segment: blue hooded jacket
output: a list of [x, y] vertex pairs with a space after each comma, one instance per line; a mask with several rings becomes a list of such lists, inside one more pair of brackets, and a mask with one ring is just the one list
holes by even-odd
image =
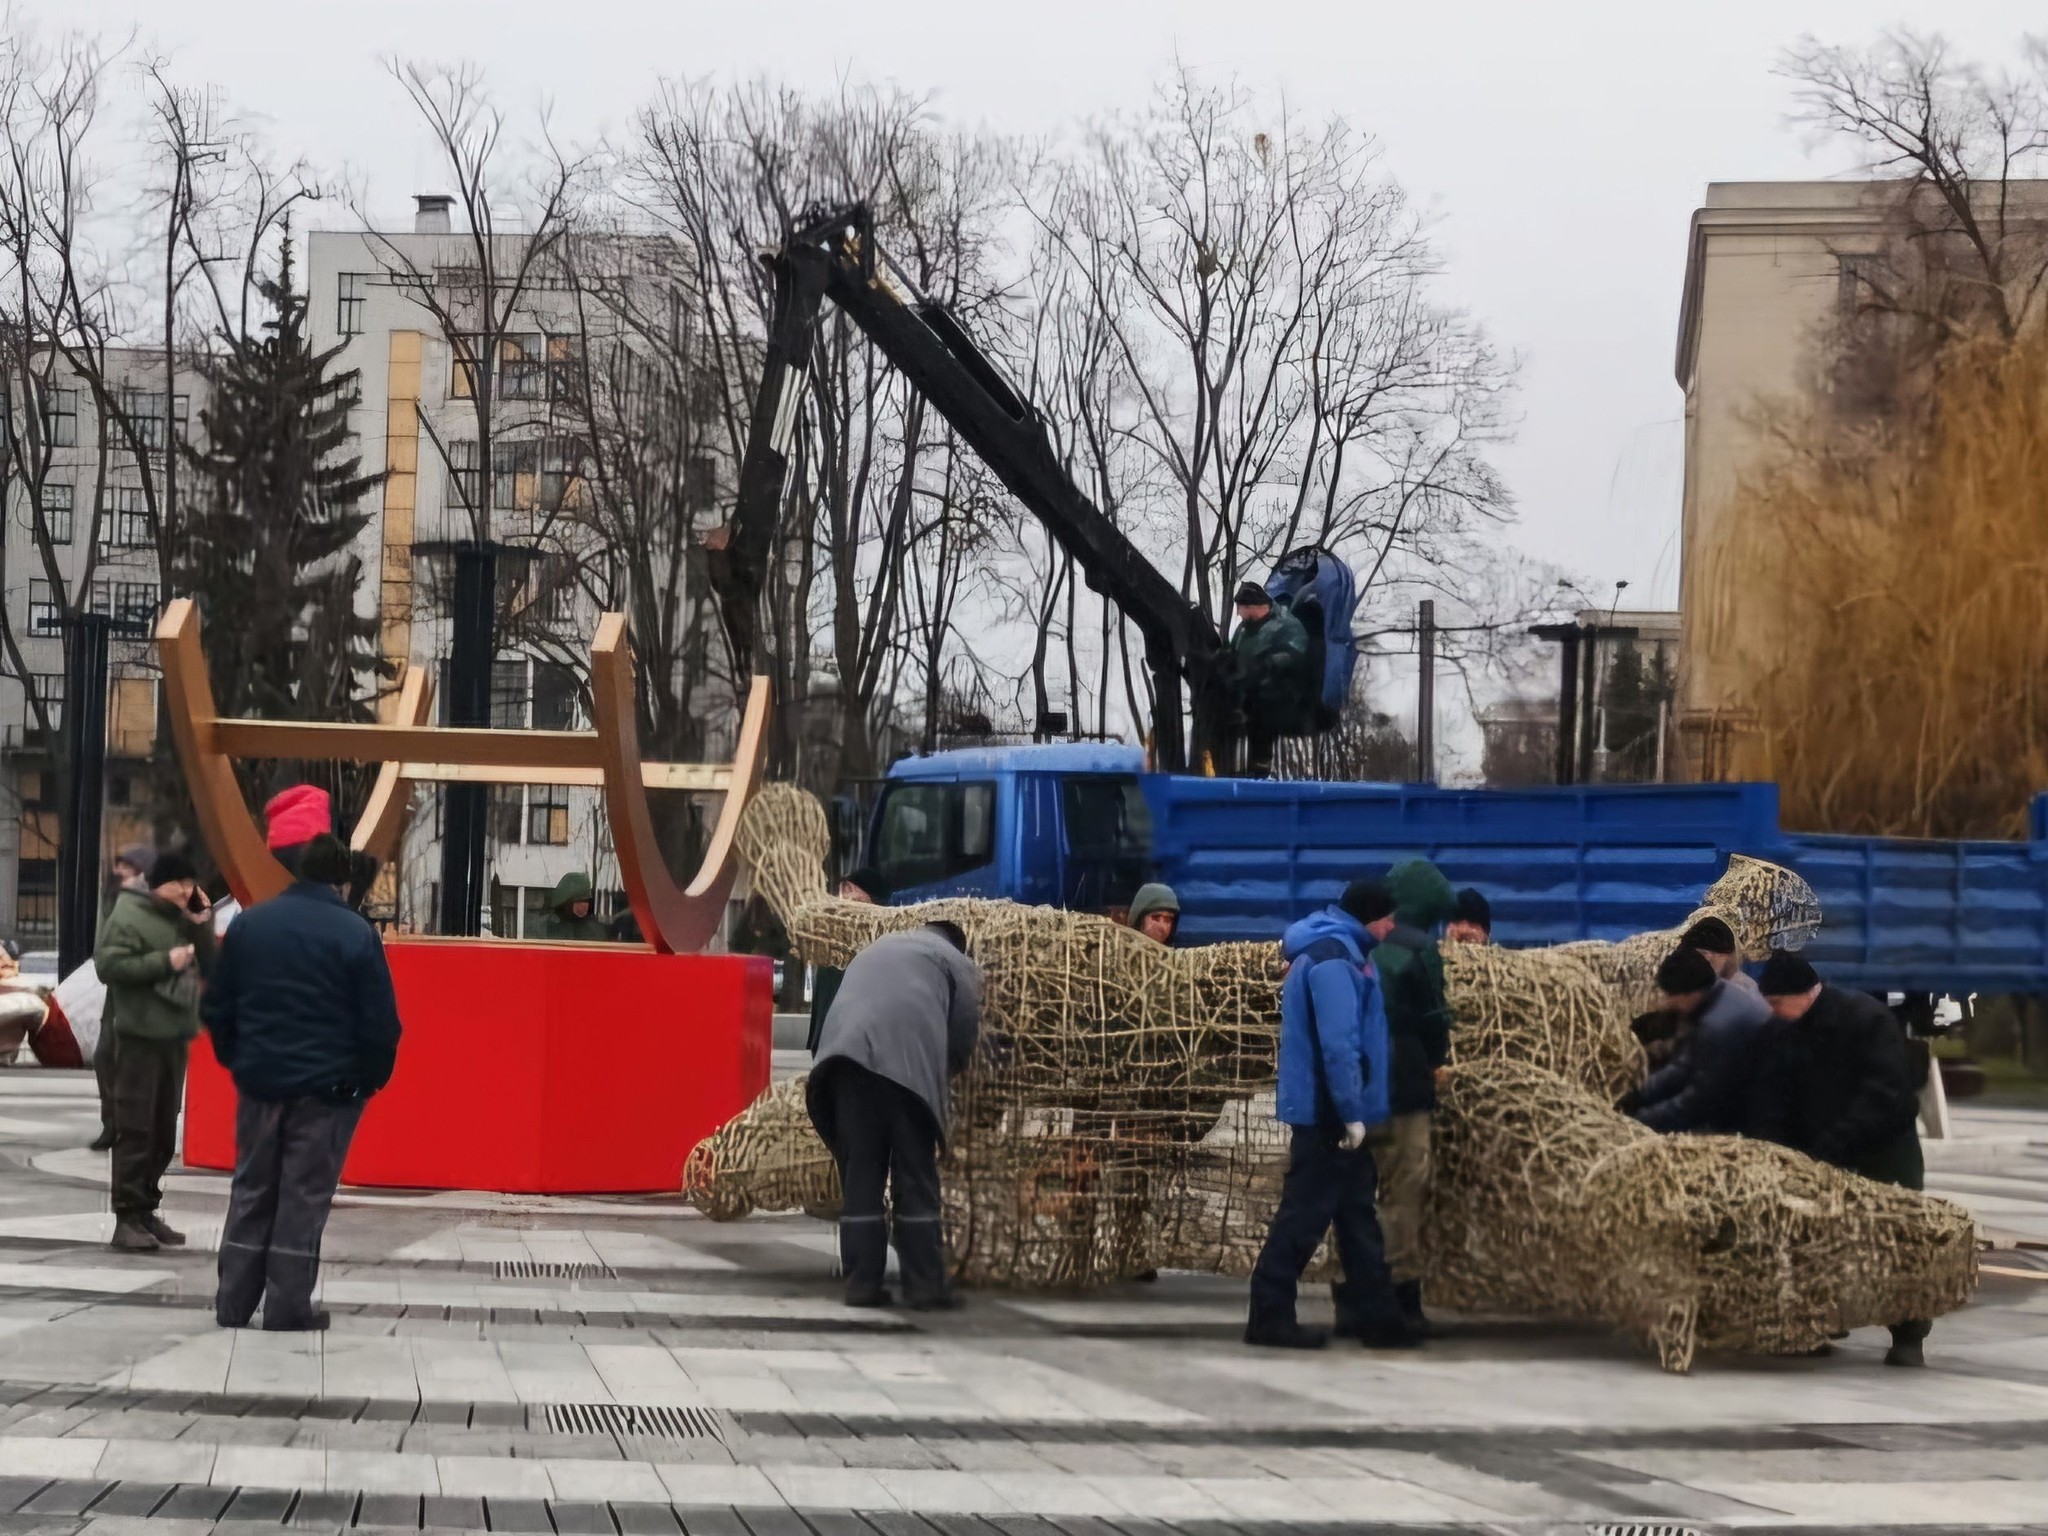
[[1283, 935], [1282, 949], [1291, 966], [1283, 985], [1276, 1116], [1286, 1125], [1337, 1128], [1347, 1123], [1379, 1124], [1389, 1119], [1388, 1027], [1378, 980], [1366, 958], [1376, 941], [1364, 925], [1334, 904], [1293, 923]]

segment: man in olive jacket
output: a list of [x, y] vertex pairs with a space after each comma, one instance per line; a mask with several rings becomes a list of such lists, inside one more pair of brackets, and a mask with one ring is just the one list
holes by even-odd
[[595, 915], [595, 890], [589, 875], [579, 870], [562, 876], [550, 894], [541, 933], [533, 936], [549, 940], [596, 942], [613, 942], [616, 937], [610, 925]]
[[[1384, 996], [1392, 1058], [1389, 1085], [1391, 1119], [1368, 1139], [1379, 1174], [1379, 1216], [1400, 1309], [1411, 1324], [1423, 1327], [1421, 1252], [1423, 1224], [1433, 1172], [1432, 1117], [1436, 1103], [1435, 1072], [1446, 1062], [1451, 1034], [1442, 957], [1432, 931], [1455, 914], [1459, 898], [1448, 880], [1426, 859], [1413, 859], [1394, 864], [1383, 881], [1394, 903], [1393, 914], [1370, 926], [1378, 942], [1371, 955]], [[1352, 1322], [1342, 1286], [1337, 1289], [1340, 1330]]]
[[94, 958], [119, 1038], [115, 1069], [115, 1141], [111, 1163], [112, 1206], [116, 1221], [111, 1246], [122, 1251], [148, 1251], [184, 1243], [184, 1237], [160, 1218], [161, 1179], [173, 1155], [189, 1042], [197, 1032], [201, 979], [211, 968], [214, 952], [210, 905], [198, 891], [195, 867], [180, 853], [158, 854], [145, 878], [146, 890], [122, 890], [99, 933]]
[[1246, 775], [1255, 778], [1269, 776], [1276, 738], [1306, 729], [1312, 690], [1307, 633], [1299, 619], [1285, 605], [1275, 605], [1260, 583], [1246, 581], [1234, 595], [1238, 625], [1229, 642], [1243, 688], [1247, 750]]

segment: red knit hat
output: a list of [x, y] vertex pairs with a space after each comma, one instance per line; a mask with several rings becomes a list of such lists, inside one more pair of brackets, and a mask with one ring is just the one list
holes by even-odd
[[314, 785], [300, 784], [283, 790], [265, 805], [268, 847], [273, 850], [302, 844], [321, 834], [332, 831], [331, 802], [328, 792]]

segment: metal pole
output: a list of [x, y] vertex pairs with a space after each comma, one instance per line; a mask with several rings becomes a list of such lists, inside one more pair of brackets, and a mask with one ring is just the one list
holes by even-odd
[[58, 927], [59, 973], [66, 976], [93, 956], [100, 916], [102, 823], [107, 729], [107, 680], [111, 615], [78, 613], [63, 619], [70, 638], [66, 650], [62, 729], [69, 763], [58, 852]]
[[1558, 633], [1561, 655], [1561, 669], [1557, 748], [1556, 782], [1562, 786], [1574, 783], [1575, 750], [1578, 690], [1580, 631], [1575, 627], [1568, 627]]
[[1601, 627], [1590, 623], [1585, 628], [1579, 731], [1578, 778], [1581, 783], [1592, 783], [1596, 777], [1597, 721]]
[[1419, 605], [1418, 626], [1418, 654], [1419, 660], [1416, 741], [1418, 783], [1434, 783], [1436, 754], [1434, 725], [1435, 695], [1434, 665], [1436, 642], [1434, 600], [1422, 600]]
[[[453, 546], [454, 584], [451, 618], [452, 631], [447, 700], [450, 725], [483, 728], [490, 724], [491, 680], [494, 645], [496, 547], [487, 543], [467, 542]], [[443, 785], [442, 864], [440, 930], [444, 935], [473, 936], [480, 932], [480, 910], [484, 898], [487, 786], [480, 784]]]

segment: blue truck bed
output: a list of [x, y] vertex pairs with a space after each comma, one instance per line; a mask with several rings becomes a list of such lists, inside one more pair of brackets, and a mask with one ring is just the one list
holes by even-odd
[[[993, 811], [986, 862], [974, 863], [980, 844], [953, 858], [945, 878], [909, 882], [896, 893], [901, 902], [956, 892], [1095, 906], [1104, 878], [1088, 879], [1089, 851], [1063, 817], [1109, 804], [1102, 787], [1123, 783], [1149, 825], [1122, 828], [1114, 867], [1126, 873], [1141, 846], [1146, 869], [1175, 886], [1183, 906], [1183, 942], [1276, 938], [1289, 920], [1336, 897], [1348, 880], [1414, 854], [1432, 858], [1456, 886], [1477, 886], [1493, 904], [1496, 942], [1519, 946], [1618, 937], [1681, 923], [1735, 853], [1788, 865], [1813, 885], [1824, 923], [1806, 951], [1829, 979], [1858, 988], [1960, 995], [1978, 991], [2048, 993], [2048, 795], [2034, 803], [2031, 840], [1942, 842], [1788, 833], [1779, 827], [1777, 788], [1769, 784], [1603, 786], [1509, 790], [1382, 784], [1256, 781], [1142, 774], [1135, 748], [1066, 746], [945, 753], [896, 765], [889, 786], [920, 784], [927, 820], [937, 812], [933, 786], [961, 785], [977, 825]], [[888, 842], [889, 793], [883, 795], [869, 847]]]

